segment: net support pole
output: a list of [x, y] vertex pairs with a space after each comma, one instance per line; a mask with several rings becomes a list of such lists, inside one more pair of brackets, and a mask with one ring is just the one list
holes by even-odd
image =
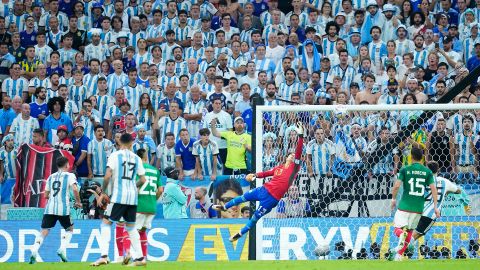
[[[262, 121], [263, 118], [257, 119], [257, 106], [264, 104], [264, 100], [259, 96], [253, 97], [252, 118], [252, 126], [251, 147], [252, 151], [251, 152], [252, 159], [251, 160], [251, 167], [255, 173], [257, 169], [257, 149], [256, 151], [257, 144], [256, 135], [257, 131], [257, 127], [256, 122], [258, 121]], [[249, 249], [248, 258], [250, 260], [256, 260], [256, 228], [255, 226], [250, 229], [249, 234], [249, 244], [248, 251]], [[254, 203], [250, 203], [250, 218], [252, 217], [256, 209], [256, 205]], [[256, 188], [256, 183], [251, 181], [250, 185], [250, 189]]]

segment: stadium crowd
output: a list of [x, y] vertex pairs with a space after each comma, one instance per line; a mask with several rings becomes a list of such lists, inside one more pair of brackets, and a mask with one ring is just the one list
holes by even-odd
[[[0, 5], [0, 74], [2, 93], [0, 116], [0, 129], [3, 134], [0, 173], [0, 180], [15, 178], [15, 160], [18, 147], [24, 143], [70, 151], [75, 157], [74, 172], [81, 178], [103, 177], [107, 158], [115, 148], [122, 133], [130, 133], [135, 137], [134, 150], [145, 149], [150, 163], [162, 170], [173, 165], [180, 168], [180, 179], [187, 177], [200, 181], [213, 180], [219, 175], [245, 174], [249, 171], [252, 123], [252, 97], [262, 97], [267, 106], [285, 105], [394, 104], [431, 103], [443, 96], [480, 63], [480, 0], [466, 0], [345, 0], [339, 1], [291, 0], [291, 11], [286, 14], [278, 8], [279, 0], [179, 0], [173, 1], [155, 0], [69, 0], [1, 0]], [[350, 169], [360, 165], [364, 154], [377, 148], [419, 115], [418, 111], [374, 113], [265, 113], [263, 169], [268, 169], [282, 161], [296, 140], [293, 126], [299, 119], [308, 127], [303, 172], [311, 175], [349, 177]], [[410, 162], [409, 148], [419, 146], [426, 150], [426, 159], [439, 161], [442, 173], [452, 175], [461, 183], [474, 182], [477, 178], [480, 120], [480, 112], [439, 113], [386, 156], [368, 172], [369, 176], [395, 174], [402, 165]], [[474, 82], [454, 99], [453, 103], [475, 103], [480, 96], [480, 87]]]

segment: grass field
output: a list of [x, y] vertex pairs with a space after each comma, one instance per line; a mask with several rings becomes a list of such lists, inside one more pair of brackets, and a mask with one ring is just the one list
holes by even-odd
[[[265, 269], [270, 270], [348, 270], [373, 270], [377, 269], [388, 270], [415, 270], [419, 269], [450, 270], [461, 270], [480, 269], [480, 260], [413, 260], [398, 262], [389, 262], [384, 260], [374, 261], [295, 261], [265, 261], [225, 262], [161, 262], [149, 263], [146, 268], [148, 269], [171, 270], [244, 270], [250, 269], [261, 270]], [[67, 270], [94, 269], [93, 267], [89, 267], [87, 263], [38, 263], [34, 265], [15, 263], [4, 263], [0, 265], [0, 269], [5, 270], [41, 269], [44, 270]], [[124, 266], [117, 264], [110, 264], [99, 268], [111, 270], [116, 269], [125, 269]], [[138, 269], [145, 269], [143, 266]]]

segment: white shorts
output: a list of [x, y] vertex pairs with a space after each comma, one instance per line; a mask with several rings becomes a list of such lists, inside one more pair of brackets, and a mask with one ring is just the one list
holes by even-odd
[[417, 226], [421, 216], [421, 214], [419, 213], [406, 212], [401, 210], [397, 210], [394, 217], [394, 226], [397, 228], [402, 228], [406, 227], [408, 229], [415, 229]]
[[135, 228], [138, 230], [145, 228], [150, 229], [151, 227], [152, 220], [153, 220], [155, 215], [151, 214], [137, 213], [136, 216]]
[[192, 176], [194, 174], [195, 170], [193, 169], [191, 170], [184, 170], [183, 172], [185, 176]]

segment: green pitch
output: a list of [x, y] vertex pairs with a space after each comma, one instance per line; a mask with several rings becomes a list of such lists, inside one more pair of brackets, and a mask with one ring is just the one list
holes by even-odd
[[[480, 269], [480, 260], [471, 259], [469, 260], [414, 260], [398, 262], [390, 262], [383, 260], [373, 261], [268, 261], [228, 262], [153, 262], [147, 265], [146, 269], [177, 270], [190, 270], [194, 269], [198, 270], [202, 269], [209, 270], [245, 270], [249, 269], [260, 270], [264, 269], [271, 270], [344, 270], [373, 270], [377, 269], [400, 270], [432, 269], [439, 270], [450, 270], [454, 269], [461, 270]], [[96, 268], [89, 267], [87, 263], [38, 263], [34, 265], [15, 263], [2, 263], [0, 269], [5, 270], [43, 269], [48, 270], [73, 270], [96, 269], [114, 270], [115, 269], [130, 269], [118, 264], [112, 264]], [[145, 269], [143, 266], [137, 269]]]

